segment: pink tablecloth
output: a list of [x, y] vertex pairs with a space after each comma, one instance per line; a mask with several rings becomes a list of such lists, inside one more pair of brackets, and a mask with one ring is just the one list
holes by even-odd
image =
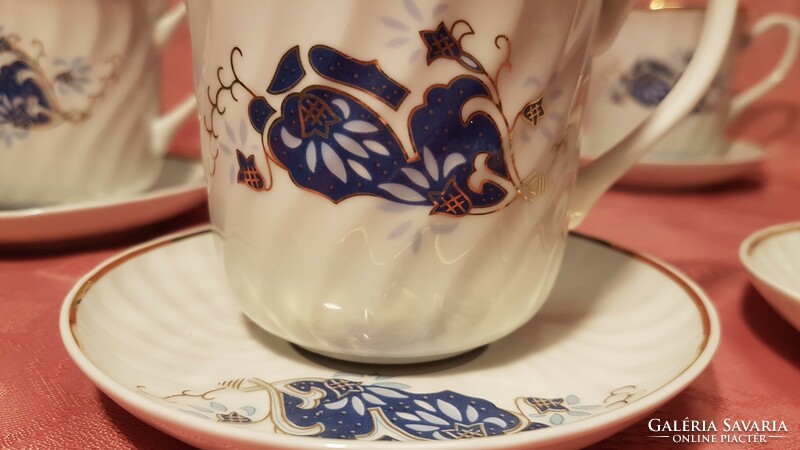
[[[737, 246], [748, 235], [761, 227], [800, 219], [800, 65], [796, 65], [782, 87], [757, 103], [731, 127], [731, 137], [754, 141], [768, 149], [769, 157], [762, 174], [719, 187], [678, 193], [613, 190], [602, 198], [580, 231], [662, 258], [688, 274], [706, 290], [720, 313], [723, 329], [722, 345], [709, 368], [684, 392], [648, 418], [597, 445], [596, 449], [641, 448], [727, 448], [722, 444], [676, 444], [653, 439], [647, 424], [649, 419], [714, 421], [720, 425], [725, 420], [783, 420], [789, 430], [784, 439], [731, 446], [740, 449], [800, 449], [800, 333], [782, 320], [749, 283], [737, 257]], [[0, 448], [140, 448], [179, 449], [187, 446], [143, 424], [97, 390], [69, 359], [59, 339], [57, 323], [61, 301], [79, 278], [104, 259], [133, 244], [207, 220], [205, 209], [199, 208], [176, 219], [121, 235], [98, 245], [36, 252], [0, 251], [0, 409]], [[743, 54], [738, 63], [737, 87], [757, 79], [776, 57], [783, 38], [777, 31], [766, 36]], [[191, 88], [187, 33], [183, 34], [169, 51], [165, 82], [167, 103], [174, 103]], [[750, 12], [751, 21], [775, 10], [800, 15], [800, 3], [796, 0], [742, 0]], [[173, 152], [197, 157], [198, 126], [190, 123], [179, 133]]]

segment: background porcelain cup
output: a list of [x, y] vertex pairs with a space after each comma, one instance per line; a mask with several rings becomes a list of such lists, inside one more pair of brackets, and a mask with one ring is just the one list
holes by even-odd
[[[582, 140], [582, 152], [590, 157], [602, 154], [638, 125], [665, 97], [685, 69], [697, 45], [703, 25], [705, 9], [696, 7], [660, 9], [634, 9], [620, 31], [619, 37], [607, 52], [594, 60], [585, 121], [585, 133]], [[692, 112], [661, 140], [644, 159], [651, 161], [670, 161], [718, 157], [729, 149], [724, 137], [725, 127], [753, 102], [767, 93], [781, 82], [793, 65], [800, 43], [800, 19], [784, 14], [774, 14], [760, 18], [748, 32], [745, 12], [740, 10], [736, 21], [735, 30], [724, 61], [711, 87]], [[768, 30], [777, 27], [788, 30], [788, 41], [781, 59], [760, 81], [734, 97], [731, 87], [736, 53], [745, 45]]]
[[0, 209], [64, 203], [118, 196], [145, 190], [156, 180], [171, 138], [181, 122], [192, 114], [196, 103], [193, 96], [167, 115], [160, 118], [160, 50], [185, 16], [184, 5], [167, 12], [167, 0], [0, 0]]
[[[436, 359], [473, 349], [504, 336], [530, 319], [544, 302], [558, 272], [568, 230], [608, 186], [640, 157], [638, 144], [652, 142], [689, 111], [710, 84], [725, 47], [706, 37], [698, 50], [706, 65], [693, 65], [660, 111], [599, 164], [585, 168], [578, 180], [577, 135], [585, 71], [589, 55], [605, 47], [631, 5], [625, 1], [476, 0], [340, 1], [188, 0], [196, 82], [202, 126], [202, 151], [208, 177], [211, 220], [227, 279], [245, 314], [269, 332], [318, 353], [354, 361], [397, 363]], [[731, 32], [736, 1], [712, 2], [708, 25], [711, 35], [726, 36]]]

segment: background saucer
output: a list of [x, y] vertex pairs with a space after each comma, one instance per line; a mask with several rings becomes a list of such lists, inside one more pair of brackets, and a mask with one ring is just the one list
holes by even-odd
[[[724, 155], [704, 158], [679, 160], [659, 161], [644, 161], [636, 164], [618, 181], [617, 185], [630, 188], [676, 190], [698, 188], [720, 184], [740, 178], [758, 175], [765, 157], [765, 151], [759, 145], [746, 141], [733, 141]], [[582, 157], [582, 164], [588, 164], [594, 158], [590, 157]]]
[[[707, 366], [719, 342], [719, 321], [707, 298], [690, 280], [660, 263], [586, 238], [571, 236], [559, 280], [545, 307], [532, 321], [505, 338], [466, 358], [431, 366], [387, 367], [327, 365], [324, 360], [308, 359], [285, 342], [262, 331], [243, 316], [229, 292], [216, 259], [211, 234], [206, 229], [175, 235], [135, 248], [86, 275], [65, 300], [60, 319], [62, 338], [70, 356], [101, 390], [142, 420], [188, 443], [205, 448], [312, 449], [454, 449], [451, 437], [473, 437], [458, 442], [458, 449], [577, 448], [605, 438], [639, 420], [685, 388]], [[401, 443], [373, 439], [401, 439]], [[505, 435], [480, 438], [488, 433]]]
[[203, 203], [206, 198], [205, 181], [202, 164], [198, 160], [170, 157], [165, 160], [162, 171], [153, 187], [145, 192], [119, 198], [45, 207], [0, 211], [0, 246], [36, 244], [85, 238], [98, 235], [111, 233], [152, 223], [169, 218]]
[[772, 305], [775, 310], [797, 329], [800, 330], [800, 222], [775, 225], [755, 232], [742, 242], [739, 253], [740, 260], [748, 272], [751, 281], [762, 296]]

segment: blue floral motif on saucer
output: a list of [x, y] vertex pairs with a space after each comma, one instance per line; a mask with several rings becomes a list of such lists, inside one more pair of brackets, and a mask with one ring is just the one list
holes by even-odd
[[188, 389], [176, 394], [162, 395], [149, 392], [146, 386], [137, 386], [141, 392], [158, 399], [184, 413], [216, 422], [260, 427], [265, 425], [290, 435], [349, 440], [432, 441], [463, 439], [513, 434], [547, 428], [577, 421], [608, 410], [624, 403], [627, 399], [642, 393], [634, 386], [620, 387], [596, 404], [584, 404], [574, 394], [558, 398], [524, 397], [512, 399], [513, 407], [503, 408], [487, 400], [448, 390], [430, 393], [415, 393], [409, 385], [391, 381], [391, 377], [376, 377], [374, 381], [365, 381], [363, 375], [337, 373], [334, 377], [325, 379], [296, 379], [270, 383], [258, 378], [239, 379], [222, 382], [212, 388], [198, 391]]

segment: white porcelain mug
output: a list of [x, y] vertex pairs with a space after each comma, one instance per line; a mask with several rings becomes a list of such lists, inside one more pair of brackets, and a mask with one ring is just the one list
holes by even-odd
[[68, 203], [101, 198], [110, 198], [146, 190], [157, 178], [171, 138], [185, 118], [191, 116], [196, 104], [193, 96], [165, 116], [161, 116], [161, 50], [185, 15], [184, 4], [167, 12], [167, 0], [0, 0], [0, 209]]
[[[581, 151], [590, 158], [606, 151], [643, 121], [668, 93], [687, 65], [697, 45], [702, 29], [705, 11], [701, 8], [634, 9], [620, 31], [619, 37], [607, 52], [594, 60]], [[792, 67], [800, 47], [800, 19], [786, 14], [772, 14], [759, 19], [748, 32], [746, 28], [746, 13], [740, 9], [725, 60], [712, 85], [690, 114], [676, 125], [650, 152], [644, 159], [651, 161], [673, 161], [719, 157], [729, 148], [724, 139], [725, 127], [748, 106], [780, 84]], [[742, 46], [773, 28], [784, 28], [787, 32], [787, 43], [782, 56], [761, 80], [734, 97], [731, 87], [735, 57]]]
[[[473, 349], [505, 336], [531, 318], [545, 300], [558, 272], [570, 222], [575, 225], [598, 196], [641, 156], [640, 145], [653, 142], [696, 103], [712, 79], [725, 48], [706, 36], [697, 55], [705, 64], [691, 66], [684, 79], [649, 122], [576, 179], [578, 168], [577, 136], [587, 59], [607, 44], [630, 6], [627, 1], [475, 0], [294, 0], [188, 0], [199, 108], [204, 131], [201, 143], [208, 176], [211, 220], [227, 279], [245, 314], [268, 331], [315, 352], [352, 361], [399, 363], [437, 359]], [[725, 36], [731, 32], [736, 1], [712, 1], [709, 28], [713, 36]]]

